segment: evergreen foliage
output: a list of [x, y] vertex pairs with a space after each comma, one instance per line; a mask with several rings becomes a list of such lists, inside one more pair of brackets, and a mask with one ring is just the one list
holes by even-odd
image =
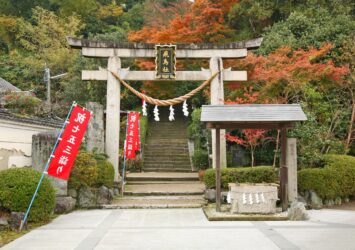
[[68, 182], [69, 188], [79, 189], [82, 186], [95, 187], [99, 187], [103, 185], [107, 187], [112, 187], [114, 179], [114, 169], [111, 163], [107, 161], [105, 156], [100, 154], [92, 153], [84, 151], [80, 151], [77, 156], [75, 162], [71, 171], [71, 174]]
[[[18, 169], [16, 168], [0, 171], [0, 208], [14, 212], [26, 212], [41, 176], [42, 174], [31, 168], [25, 167]], [[55, 191], [49, 180], [45, 177], [42, 183], [32, 207], [27, 221], [34, 222], [44, 221], [48, 220], [53, 212], [55, 205]]]
[[355, 157], [350, 156], [338, 155], [327, 155], [324, 157], [325, 167], [323, 168], [312, 168], [300, 170], [298, 173], [298, 186], [299, 191], [303, 192], [312, 190], [316, 192], [321, 198], [329, 199], [333, 199], [337, 197], [341, 197], [343, 198], [355, 195]]
[[[273, 183], [277, 182], [277, 176], [276, 171], [273, 167], [265, 166], [260, 166], [256, 167], [231, 168], [221, 168], [221, 187], [224, 189], [228, 189], [228, 183]], [[215, 169], [208, 169], [205, 173], [204, 178], [204, 182], [207, 188], [214, 188], [216, 183], [215, 174]]]

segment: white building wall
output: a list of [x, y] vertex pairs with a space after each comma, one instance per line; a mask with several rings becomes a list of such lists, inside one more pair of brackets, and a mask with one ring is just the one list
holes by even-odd
[[16, 122], [5, 120], [0, 120], [0, 171], [12, 167], [18, 167], [29, 166], [31, 165], [32, 141], [32, 135], [43, 132], [54, 130], [54, 128]]

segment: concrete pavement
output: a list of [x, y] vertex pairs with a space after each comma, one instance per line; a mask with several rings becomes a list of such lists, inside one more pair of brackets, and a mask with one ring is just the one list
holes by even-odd
[[19, 250], [24, 249], [28, 250], [75, 249], [81, 250], [96, 249], [180, 249], [214, 249], [237, 249], [256, 250], [290, 249], [355, 250], [355, 212], [323, 209], [310, 211], [311, 220], [299, 222], [286, 221], [262, 222], [225, 222], [221, 221], [211, 222], [207, 221], [201, 209], [135, 209], [123, 210], [92, 210], [76, 211], [70, 214], [60, 216], [51, 223], [34, 230], [4, 247], [4, 250], [14, 249]]

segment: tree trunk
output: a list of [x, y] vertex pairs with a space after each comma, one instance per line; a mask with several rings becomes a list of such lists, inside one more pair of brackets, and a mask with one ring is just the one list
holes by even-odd
[[353, 91], [351, 91], [352, 101], [352, 112], [349, 125], [347, 138], [345, 147], [346, 151], [348, 150], [351, 144], [353, 137], [352, 139], [352, 135], [354, 131], [353, 127], [355, 120], [355, 97]]
[[255, 149], [251, 148], [251, 167], [254, 167], [254, 150]]
[[274, 154], [273, 167], [274, 168], [276, 167], [276, 163], [278, 150], [279, 146], [280, 132], [280, 130], [277, 130], [277, 132], [276, 145]]

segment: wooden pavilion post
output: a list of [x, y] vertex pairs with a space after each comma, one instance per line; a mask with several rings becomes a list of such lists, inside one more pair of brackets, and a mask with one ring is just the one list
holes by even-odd
[[286, 211], [288, 206], [288, 196], [287, 192], [288, 180], [288, 171], [286, 163], [287, 161], [286, 157], [287, 153], [287, 141], [286, 132], [287, 132], [285, 127], [284, 126], [281, 130], [281, 152], [280, 171], [280, 183], [281, 199], [282, 211]]
[[[220, 144], [220, 140], [216, 139], [218, 140], [215, 140], [216, 150], [216, 166], [215, 170], [216, 178], [216, 211], [219, 212], [221, 211], [221, 164], [220, 157], [221, 151]], [[220, 128], [215, 128], [216, 138], [220, 138]]]

